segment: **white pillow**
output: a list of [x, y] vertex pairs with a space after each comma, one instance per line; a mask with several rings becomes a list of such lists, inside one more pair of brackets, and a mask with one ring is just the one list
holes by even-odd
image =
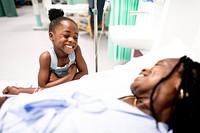
[[184, 45], [180, 39], [177, 38], [173, 40], [167, 45], [157, 49], [155, 49], [144, 55], [140, 57], [134, 58], [127, 64], [132, 64], [133, 60], [141, 60], [138, 62], [141, 62], [143, 66], [148, 67], [153, 65], [158, 61], [162, 59], [169, 58], [179, 58], [185, 55], [186, 55], [195, 61], [199, 61], [198, 57], [190, 50], [189, 49], [189, 48]]
[[161, 60], [159, 59], [170, 58], [176, 58], [180, 57], [184, 55], [186, 55], [193, 59], [193, 60], [198, 61], [198, 57], [187, 47], [185, 46], [179, 38], [176, 38], [172, 40], [169, 44], [158, 49], [156, 49], [152, 51], [148, 54], [145, 56], [151, 56], [149, 57], [157, 59]]

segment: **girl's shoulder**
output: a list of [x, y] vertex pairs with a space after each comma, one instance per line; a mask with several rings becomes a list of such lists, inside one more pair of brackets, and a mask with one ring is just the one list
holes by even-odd
[[51, 58], [49, 51], [43, 51], [45, 52], [41, 53], [40, 58], [44, 59], [48, 59]]

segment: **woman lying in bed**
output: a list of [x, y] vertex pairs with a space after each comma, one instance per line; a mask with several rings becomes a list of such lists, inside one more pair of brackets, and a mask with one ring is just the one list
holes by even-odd
[[[139, 75], [130, 86], [133, 96], [126, 96], [117, 100], [91, 97], [80, 93], [75, 92], [71, 94], [66, 94], [63, 98], [62, 96], [58, 97], [53, 94], [47, 98], [44, 98], [45, 90], [32, 95], [28, 94], [22, 94], [12, 98], [8, 98], [1, 108], [0, 117], [0, 131], [11, 132], [18, 131], [26, 129], [27, 132], [47, 132], [92, 133], [125, 133], [132, 132], [141, 133], [172, 132], [172, 128], [174, 133], [182, 133], [193, 132], [199, 129], [198, 122], [200, 119], [200, 103], [200, 65], [198, 62], [194, 62], [188, 57], [185, 56], [179, 59], [173, 58], [166, 59], [159, 61], [150, 69], [143, 69]], [[125, 105], [124, 102], [130, 103]]]

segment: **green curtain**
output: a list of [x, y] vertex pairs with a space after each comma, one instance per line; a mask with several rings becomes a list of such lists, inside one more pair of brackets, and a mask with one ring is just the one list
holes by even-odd
[[[134, 10], [138, 10], [138, 8], [139, 0], [111, 0], [111, 6], [109, 14], [108, 27], [115, 25], [135, 25], [136, 21], [136, 16], [134, 15], [129, 15], [129, 11]], [[128, 61], [131, 59], [133, 50], [129, 48], [124, 48], [116, 44], [110, 39], [109, 34], [108, 36], [108, 54], [109, 58], [114, 59], [112, 60]], [[121, 31], [124, 32], [126, 31]], [[109, 28], [108, 29], [109, 31]]]
[[67, 2], [67, 4], [72, 5], [78, 4], [85, 3], [88, 1], [86, 0], [66, 0]]
[[14, 0], [0, 0], [0, 16], [14, 17], [18, 16], [15, 4]]

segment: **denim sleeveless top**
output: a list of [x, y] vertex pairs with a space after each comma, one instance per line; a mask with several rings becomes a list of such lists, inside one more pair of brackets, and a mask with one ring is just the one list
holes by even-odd
[[63, 67], [58, 67], [57, 65], [58, 61], [57, 56], [55, 52], [53, 47], [52, 47], [47, 51], [50, 53], [51, 59], [50, 69], [60, 78], [66, 76], [68, 74], [68, 70], [71, 65], [75, 63], [75, 55], [74, 50], [72, 53], [68, 54], [68, 59], [69, 57], [70, 62]]

